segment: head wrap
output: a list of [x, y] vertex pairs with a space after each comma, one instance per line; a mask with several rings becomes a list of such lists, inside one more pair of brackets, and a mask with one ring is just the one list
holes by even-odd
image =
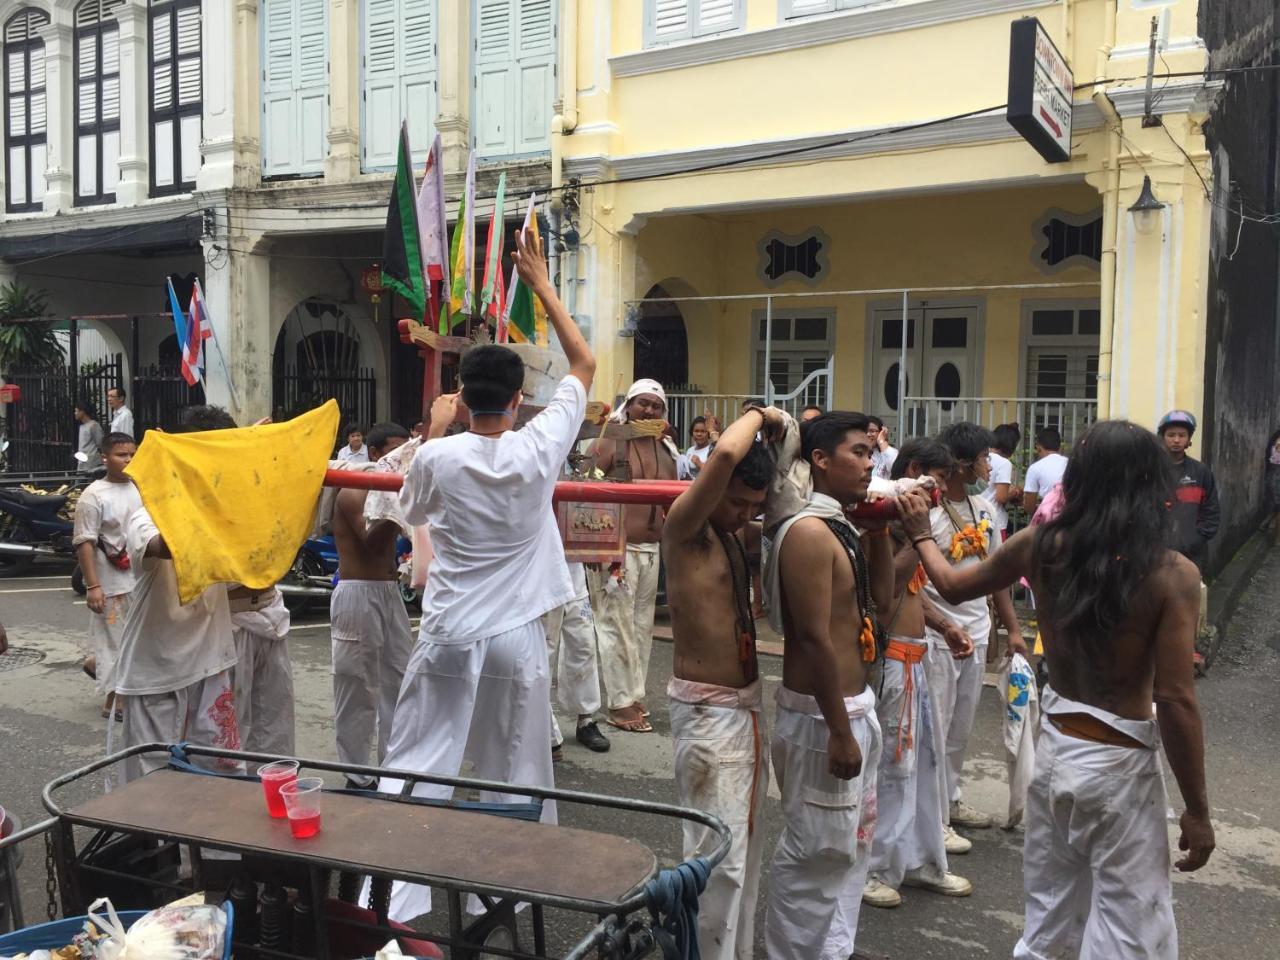
[[663, 405], [663, 415], [666, 416], [668, 405], [664, 389], [657, 381], [650, 379], [637, 379], [630, 387], [623, 402], [619, 406], [611, 415], [610, 419], [618, 423], [628, 423], [629, 419], [627, 408], [632, 400], [643, 394], [651, 394], [658, 397]]

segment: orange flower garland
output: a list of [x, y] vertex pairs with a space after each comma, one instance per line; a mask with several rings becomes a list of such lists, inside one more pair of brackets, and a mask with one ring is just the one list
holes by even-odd
[[867, 663], [874, 663], [877, 657], [876, 640], [872, 623], [871, 617], [864, 617], [863, 623], [859, 638], [862, 660]]
[[953, 562], [958, 562], [967, 556], [975, 556], [985, 561], [989, 544], [989, 532], [991, 528], [991, 521], [984, 517], [976, 526], [969, 524], [953, 535], [951, 544], [950, 555]]

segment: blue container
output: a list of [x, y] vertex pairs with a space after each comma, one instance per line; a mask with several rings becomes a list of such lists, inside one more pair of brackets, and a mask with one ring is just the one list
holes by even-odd
[[[0, 956], [10, 956], [21, 953], [29, 953], [36, 950], [53, 950], [67, 945], [83, 928], [88, 916], [81, 916], [54, 921], [28, 927], [0, 936]], [[227, 921], [223, 960], [230, 960], [232, 947], [231, 933], [234, 913], [230, 902], [223, 904]], [[149, 911], [118, 911], [117, 915], [122, 925], [126, 930]]]

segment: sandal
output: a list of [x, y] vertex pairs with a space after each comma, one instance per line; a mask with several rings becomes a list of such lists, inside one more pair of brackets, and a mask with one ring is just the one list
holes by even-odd
[[653, 728], [649, 721], [642, 716], [637, 718], [627, 719], [616, 719], [612, 716], [610, 716], [605, 719], [609, 725], [623, 732], [644, 733], [653, 732]]

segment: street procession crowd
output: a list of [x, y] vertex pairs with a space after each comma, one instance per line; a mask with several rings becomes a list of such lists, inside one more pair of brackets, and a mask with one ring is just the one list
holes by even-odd
[[[626, 554], [620, 566], [568, 564], [550, 503], [585, 416], [596, 360], [550, 283], [540, 241], [525, 232], [517, 237], [516, 269], [545, 307], [570, 369], [543, 410], [516, 431], [526, 368], [518, 354], [500, 345], [474, 345], [460, 360], [461, 394], [438, 398], [425, 424], [354, 430], [339, 458], [350, 470], [379, 462], [404, 474], [401, 492], [326, 491], [319, 507], [340, 555], [331, 613], [336, 755], [347, 764], [456, 776], [468, 760], [482, 779], [551, 788], [564, 736], [552, 713], [553, 690], [587, 749], [609, 750], [601, 721], [618, 736], [652, 732], [646, 690], [661, 558], [674, 641], [674, 672], [666, 683], [680, 803], [712, 812], [732, 829], [732, 846], [701, 894], [697, 933], [703, 958], [751, 958], [761, 872], [770, 871], [764, 937], [769, 958], [850, 958], [861, 906], [898, 907], [905, 887], [961, 898], [974, 889], [951, 865], [973, 845], [959, 830], [993, 825], [963, 798], [963, 763], [997, 622], [1007, 631], [1009, 655], [1029, 656], [1009, 589], [1021, 580], [1034, 597], [1048, 678], [1025, 813], [1025, 926], [1014, 957], [1176, 958], [1161, 743], [1182, 797], [1180, 871], [1202, 868], [1213, 849], [1193, 667], [1203, 545], [1217, 527], [1212, 474], [1185, 454], [1196, 425], [1189, 413], [1170, 413], [1157, 434], [1125, 420], [1095, 423], [1065, 457], [1053, 428], [1036, 435], [1037, 460], [1019, 485], [1009, 470], [1018, 430], [957, 423], [893, 449], [881, 422], [859, 413], [808, 409], [798, 418], [756, 403], [725, 427], [700, 418], [684, 453], [667, 436], [595, 441], [586, 457], [596, 469], [646, 479], [694, 478], [671, 507], [626, 507]], [[110, 730], [122, 718], [121, 746], [180, 741], [287, 756], [295, 752], [288, 612], [279, 592], [220, 583], [181, 604], [171, 550], [127, 474], [135, 440], [114, 425], [98, 442], [107, 473], [80, 497], [75, 534], [88, 591], [92, 664]], [[398, 537], [426, 528], [431, 556], [416, 643], [398, 582]], [[766, 730], [755, 623], [763, 613], [786, 641], [773, 730]], [[619, 423], [666, 418], [666, 397], [656, 381], [637, 380], [612, 416]], [[407, 922], [431, 909], [429, 890], [396, 883], [390, 918]], [[782, 833], [766, 869], [763, 822], [771, 771], [781, 795]], [[183, 430], [208, 432], [237, 426], [219, 407], [186, 410]], [[684, 855], [706, 854], [717, 841], [711, 830], [686, 822]], [[1006, 538], [1009, 509], [1033, 509], [1037, 522]], [[895, 520], [856, 509], [875, 496], [896, 500]], [[131, 756], [126, 781], [164, 764], [164, 756]], [[399, 780], [352, 777], [351, 786], [397, 792]], [[448, 798], [451, 787], [419, 783], [415, 795]], [[555, 803], [545, 803], [542, 821], [556, 823]], [[453, 429], [463, 406], [469, 427]]]

